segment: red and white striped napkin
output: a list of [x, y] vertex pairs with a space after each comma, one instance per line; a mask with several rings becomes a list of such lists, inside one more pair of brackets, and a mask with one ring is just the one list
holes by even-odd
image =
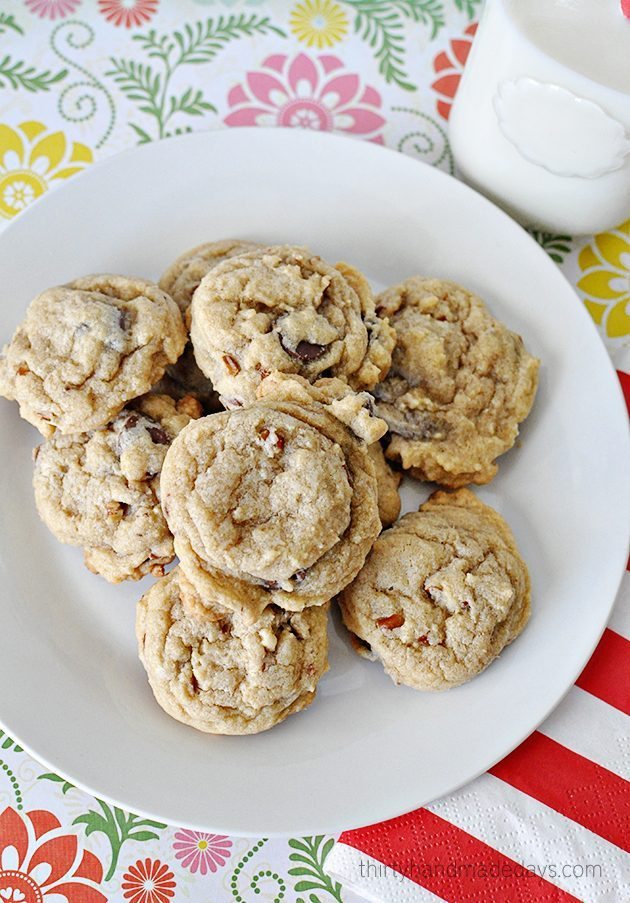
[[[590, 903], [619, 903], [630, 900], [630, 656], [630, 572], [624, 576], [612, 619], [589, 663], [556, 711], [518, 748], [488, 772], [454, 794], [397, 819], [342, 834], [327, 862], [327, 870], [363, 899], [380, 903], [413, 903], [439, 899], [455, 903], [507, 903], [583, 901]], [[630, 375], [619, 373], [630, 409]]]

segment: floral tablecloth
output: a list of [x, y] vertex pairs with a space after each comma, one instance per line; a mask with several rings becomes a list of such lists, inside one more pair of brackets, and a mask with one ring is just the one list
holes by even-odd
[[[630, 633], [628, 574], [615, 617], [596, 655], [555, 716], [506, 761], [456, 795], [381, 829], [348, 834], [335, 847], [335, 838], [247, 839], [195, 832], [143, 819], [112, 807], [50, 774], [0, 731], [0, 902], [93, 903], [104, 900], [135, 903], [284, 901], [298, 903], [359, 900], [329, 872], [352, 878], [370, 899], [525, 900], [630, 900], [630, 887], [623, 885], [628, 822], [622, 832], [620, 814], [628, 816], [628, 751], [622, 745], [627, 728]], [[0, 223], [6, 223], [39, 197], [100, 159], [128, 147], [186, 131], [252, 125], [323, 129], [386, 145], [454, 173], [448, 138], [449, 112], [474, 36], [481, 0], [24, 0], [5, 0], [0, 6]], [[532, 234], [575, 285], [619, 371], [630, 371], [630, 220], [604, 235], [576, 240], [567, 235]], [[488, 851], [531, 874], [537, 861], [581, 857], [570, 875], [535, 874], [536, 882], [509, 877], [438, 879], [430, 868], [402, 878], [396, 871], [369, 874], [370, 863], [386, 862], [381, 851], [414, 834], [418, 867], [423, 849], [451, 848], [487, 864]], [[582, 797], [584, 804], [566, 807], [559, 785], [535, 787], [530, 774], [541, 769], [570, 776], [566, 793]], [[575, 867], [593, 860], [605, 861], [604, 874], [586, 875]], [[616, 816], [601, 816], [602, 799], [614, 801]], [[362, 867], [352, 860], [352, 852], [365, 851]]]

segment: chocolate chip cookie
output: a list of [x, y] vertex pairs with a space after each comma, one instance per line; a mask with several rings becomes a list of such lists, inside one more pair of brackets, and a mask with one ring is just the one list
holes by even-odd
[[291, 611], [326, 602], [356, 575], [380, 530], [375, 469], [364, 444], [322, 404], [303, 405], [286, 401], [262, 400], [249, 407], [223, 412], [189, 424], [179, 435], [166, 456], [162, 474], [163, 510], [175, 538], [175, 547], [185, 573], [202, 597], [213, 598], [232, 609], [260, 612], [271, 602]]
[[492, 509], [482, 503], [466, 488], [453, 493], [437, 492], [415, 513], [406, 514], [396, 525], [381, 534], [356, 580], [339, 595], [343, 621], [356, 639], [357, 652], [379, 660], [395, 682], [419, 689], [444, 689], [458, 685], [477, 675], [522, 631], [530, 615], [530, 579], [507, 523]]
[[202, 602], [179, 567], [154, 584], [138, 604], [136, 628], [140, 656], [157, 702], [170, 716], [201, 731], [219, 734], [251, 734], [266, 730], [309, 705], [315, 698], [317, 683], [327, 668], [327, 605], [296, 613], [287, 612], [275, 606], [268, 606], [254, 622], [244, 620], [237, 614], [207, 600]]
[[302, 377], [276, 371], [262, 381], [257, 391], [258, 399], [283, 400], [308, 406], [314, 402], [328, 406], [330, 411], [358, 437], [369, 445], [368, 451], [376, 472], [379, 515], [384, 527], [391, 525], [399, 516], [401, 503], [398, 491], [401, 475], [389, 466], [378, 441], [386, 432], [386, 423], [374, 415], [373, 397], [366, 392], [355, 393], [344, 381], [333, 378], [323, 378], [311, 384]]
[[397, 332], [397, 342], [389, 375], [374, 390], [377, 414], [387, 421], [392, 436], [386, 456], [399, 462], [419, 479], [435, 481], [454, 489], [470, 483], [488, 483], [497, 472], [496, 458], [512, 447], [518, 434], [518, 426], [530, 413], [537, 387], [539, 361], [526, 352], [522, 339], [493, 318], [480, 298], [455, 283], [415, 276], [382, 293], [377, 300], [379, 312], [389, 317]]
[[186, 330], [176, 303], [156, 285], [146, 280], [109, 275], [94, 275], [75, 280], [67, 285], [49, 289], [31, 301], [23, 322], [4, 351], [0, 374], [0, 394], [19, 403], [21, 415], [48, 437], [57, 431], [66, 434], [103, 427], [131, 400], [147, 392], [162, 376], [168, 364], [175, 363], [186, 343]]
[[159, 281], [159, 286], [173, 298], [184, 315], [188, 309], [194, 292], [202, 280], [214, 266], [226, 259], [246, 252], [261, 247], [258, 243], [241, 239], [226, 239], [218, 241], [203, 243], [185, 252], [176, 259], [163, 274]]
[[369, 446], [368, 451], [374, 465], [377, 482], [377, 486], [379, 517], [384, 528], [391, 526], [399, 517], [401, 506], [401, 501], [398, 489], [402, 478], [400, 472], [392, 469], [385, 458], [381, 445], [377, 442]]
[[199, 403], [189, 397], [176, 402], [167, 396], [149, 395], [126, 408], [104, 429], [68, 435], [57, 434], [35, 450], [34, 486], [37, 509], [44, 523], [61, 542], [83, 547], [86, 567], [114, 583], [127, 579], [138, 579], [149, 573], [159, 576], [174, 556], [173, 540], [160, 507], [160, 475], [166, 451], [179, 431], [200, 414]]
[[224, 261], [213, 268], [195, 291], [191, 306], [191, 336], [198, 365], [211, 380], [228, 407], [250, 404], [255, 400], [257, 387], [266, 374], [276, 370], [300, 375], [312, 382], [322, 376], [339, 377], [358, 390], [371, 388], [384, 376], [390, 364], [395, 337], [388, 323], [376, 315], [372, 294], [364, 278], [347, 264], [334, 267], [302, 248], [280, 246], [251, 251]]

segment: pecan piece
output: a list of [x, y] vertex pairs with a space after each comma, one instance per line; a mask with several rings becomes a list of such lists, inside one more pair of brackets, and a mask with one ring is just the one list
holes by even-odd
[[231, 355], [225, 354], [222, 358], [224, 364], [228, 372], [232, 376], [236, 376], [240, 372], [241, 368], [237, 360]]
[[392, 615], [376, 619], [376, 623], [379, 628], [391, 630], [399, 628], [404, 624], [405, 620], [404, 614], [401, 612], [394, 612]]

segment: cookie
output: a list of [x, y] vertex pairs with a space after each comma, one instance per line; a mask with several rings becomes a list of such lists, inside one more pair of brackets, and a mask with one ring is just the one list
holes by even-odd
[[93, 275], [43, 292], [31, 302], [23, 322], [4, 351], [0, 392], [19, 403], [21, 416], [37, 427], [46, 438], [56, 432], [69, 434], [103, 427], [131, 400], [147, 392], [162, 376], [167, 366], [177, 360], [186, 343], [186, 331], [180, 312], [172, 299], [156, 285], [146, 280], [109, 275]]
[[188, 310], [194, 292], [202, 280], [212, 268], [225, 259], [261, 247], [258, 243], [241, 239], [225, 239], [219, 241], [203, 243], [185, 252], [176, 259], [163, 274], [159, 281], [159, 286], [173, 298], [183, 315]]
[[160, 475], [166, 451], [177, 433], [200, 413], [200, 406], [191, 398], [176, 401], [166, 396], [148, 395], [123, 410], [107, 428], [69, 435], [57, 434], [36, 449], [33, 481], [37, 508], [41, 518], [55, 536], [62, 542], [83, 547], [86, 567], [114, 583], [127, 579], [138, 579], [150, 572], [157, 577], [174, 557], [173, 540], [160, 506]]
[[398, 489], [402, 478], [400, 472], [392, 469], [385, 458], [381, 445], [377, 442], [369, 446], [368, 452], [374, 465], [377, 483], [378, 507], [380, 520], [384, 528], [391, 526], [399, 517], [401, 506], [401, 501]]
[[246, 622], [236, 614], [206, 600], [202, 603], [179, 567], [153, 585], [138, 603], [136, 625], [139, 653], [157, 702], [172, 717], [201, 731], [218, 734], [251, 734], [266, 730], [311, 704], [315, 696], [318, 681], [327, 669], [327, 605], [291, 614], [275, 606], [268, 606], [254, 623]]
[[376, 316], [371, 290], [361, 274], [344, 264], [336, 268], [302, 248], [279, 246], [251, 251], [224, 261], [213, 268], [195, 291], [191, 306], [191, 336], [198, 365], [230, 407], [253, 403], [258, 385], [266, 374], [275, 370], [300, 375], [313, 382], [323, 375], [341, 378], [356, 390], [372, 388], [388, 370], [395, 338], [388, 322]]
[[418, 512], [405, 515], [395, 526], [381, 533], [359, 575], [340, 595], [339, 600], [344, 623], [357, 639], [355, 648], [364, 655], [378, 659], [395, 682], [419, 689], [443, 690], [463, 683], [480, 673], [522, 631], [530, 615], [530, 582], [527, 567], [521, 558], [508, 525], [495, 511], [482, 503], [466, 488], [453, 493], [435, 492]]
[[379, 516], [384, 527], [391, 525], [399, 516], [401, 504], [398, 489], [401, 479], [400, 473], [393, 471], [385, 459], [382, 449], [378, 441], [385, 434], [387, 427], [384, 421], [374, 416], [373, 398], [366, 392], [355, 393], [341, 379], [323, 378], [312, 384], [301, 377], [275, 371], [262, 381], [257, 391], [258, 398], [290, 401], [308, 406], [314, 402], [327, 405], [333, 414], [369, 445], [368, 451], [376, 472]]
[[163, 510], [175, 538], [175, 547], [186, 575], [202, 597], [215, 598], [224, 606], [257, 614], [272, 602], [290, 611], [324, 603], [355, 577], [380, 530], [375, 471], [365, 445], [323, 405], [261, 400], [250, 407], [223, 412], [192, 423], [182, 431], [167, 454], [162, 473]]
[[497, 472], [496, 458], [513, 446], [518, 434], [518, 426], [529, 414], [536, 393], [539, 362], [526, 351], [522, 339], [493, 318], [480, 298], [454, 283], [416, 276], [382, 293], [377, 300], [378, 310], [390, 318], [398, 337], [389, 374], [374, 390], [377, 414], [387, 421], [392, 435], [386, 457], [398, 461], [418, 479], [435, 481], [450, 488], [489, 482]]

